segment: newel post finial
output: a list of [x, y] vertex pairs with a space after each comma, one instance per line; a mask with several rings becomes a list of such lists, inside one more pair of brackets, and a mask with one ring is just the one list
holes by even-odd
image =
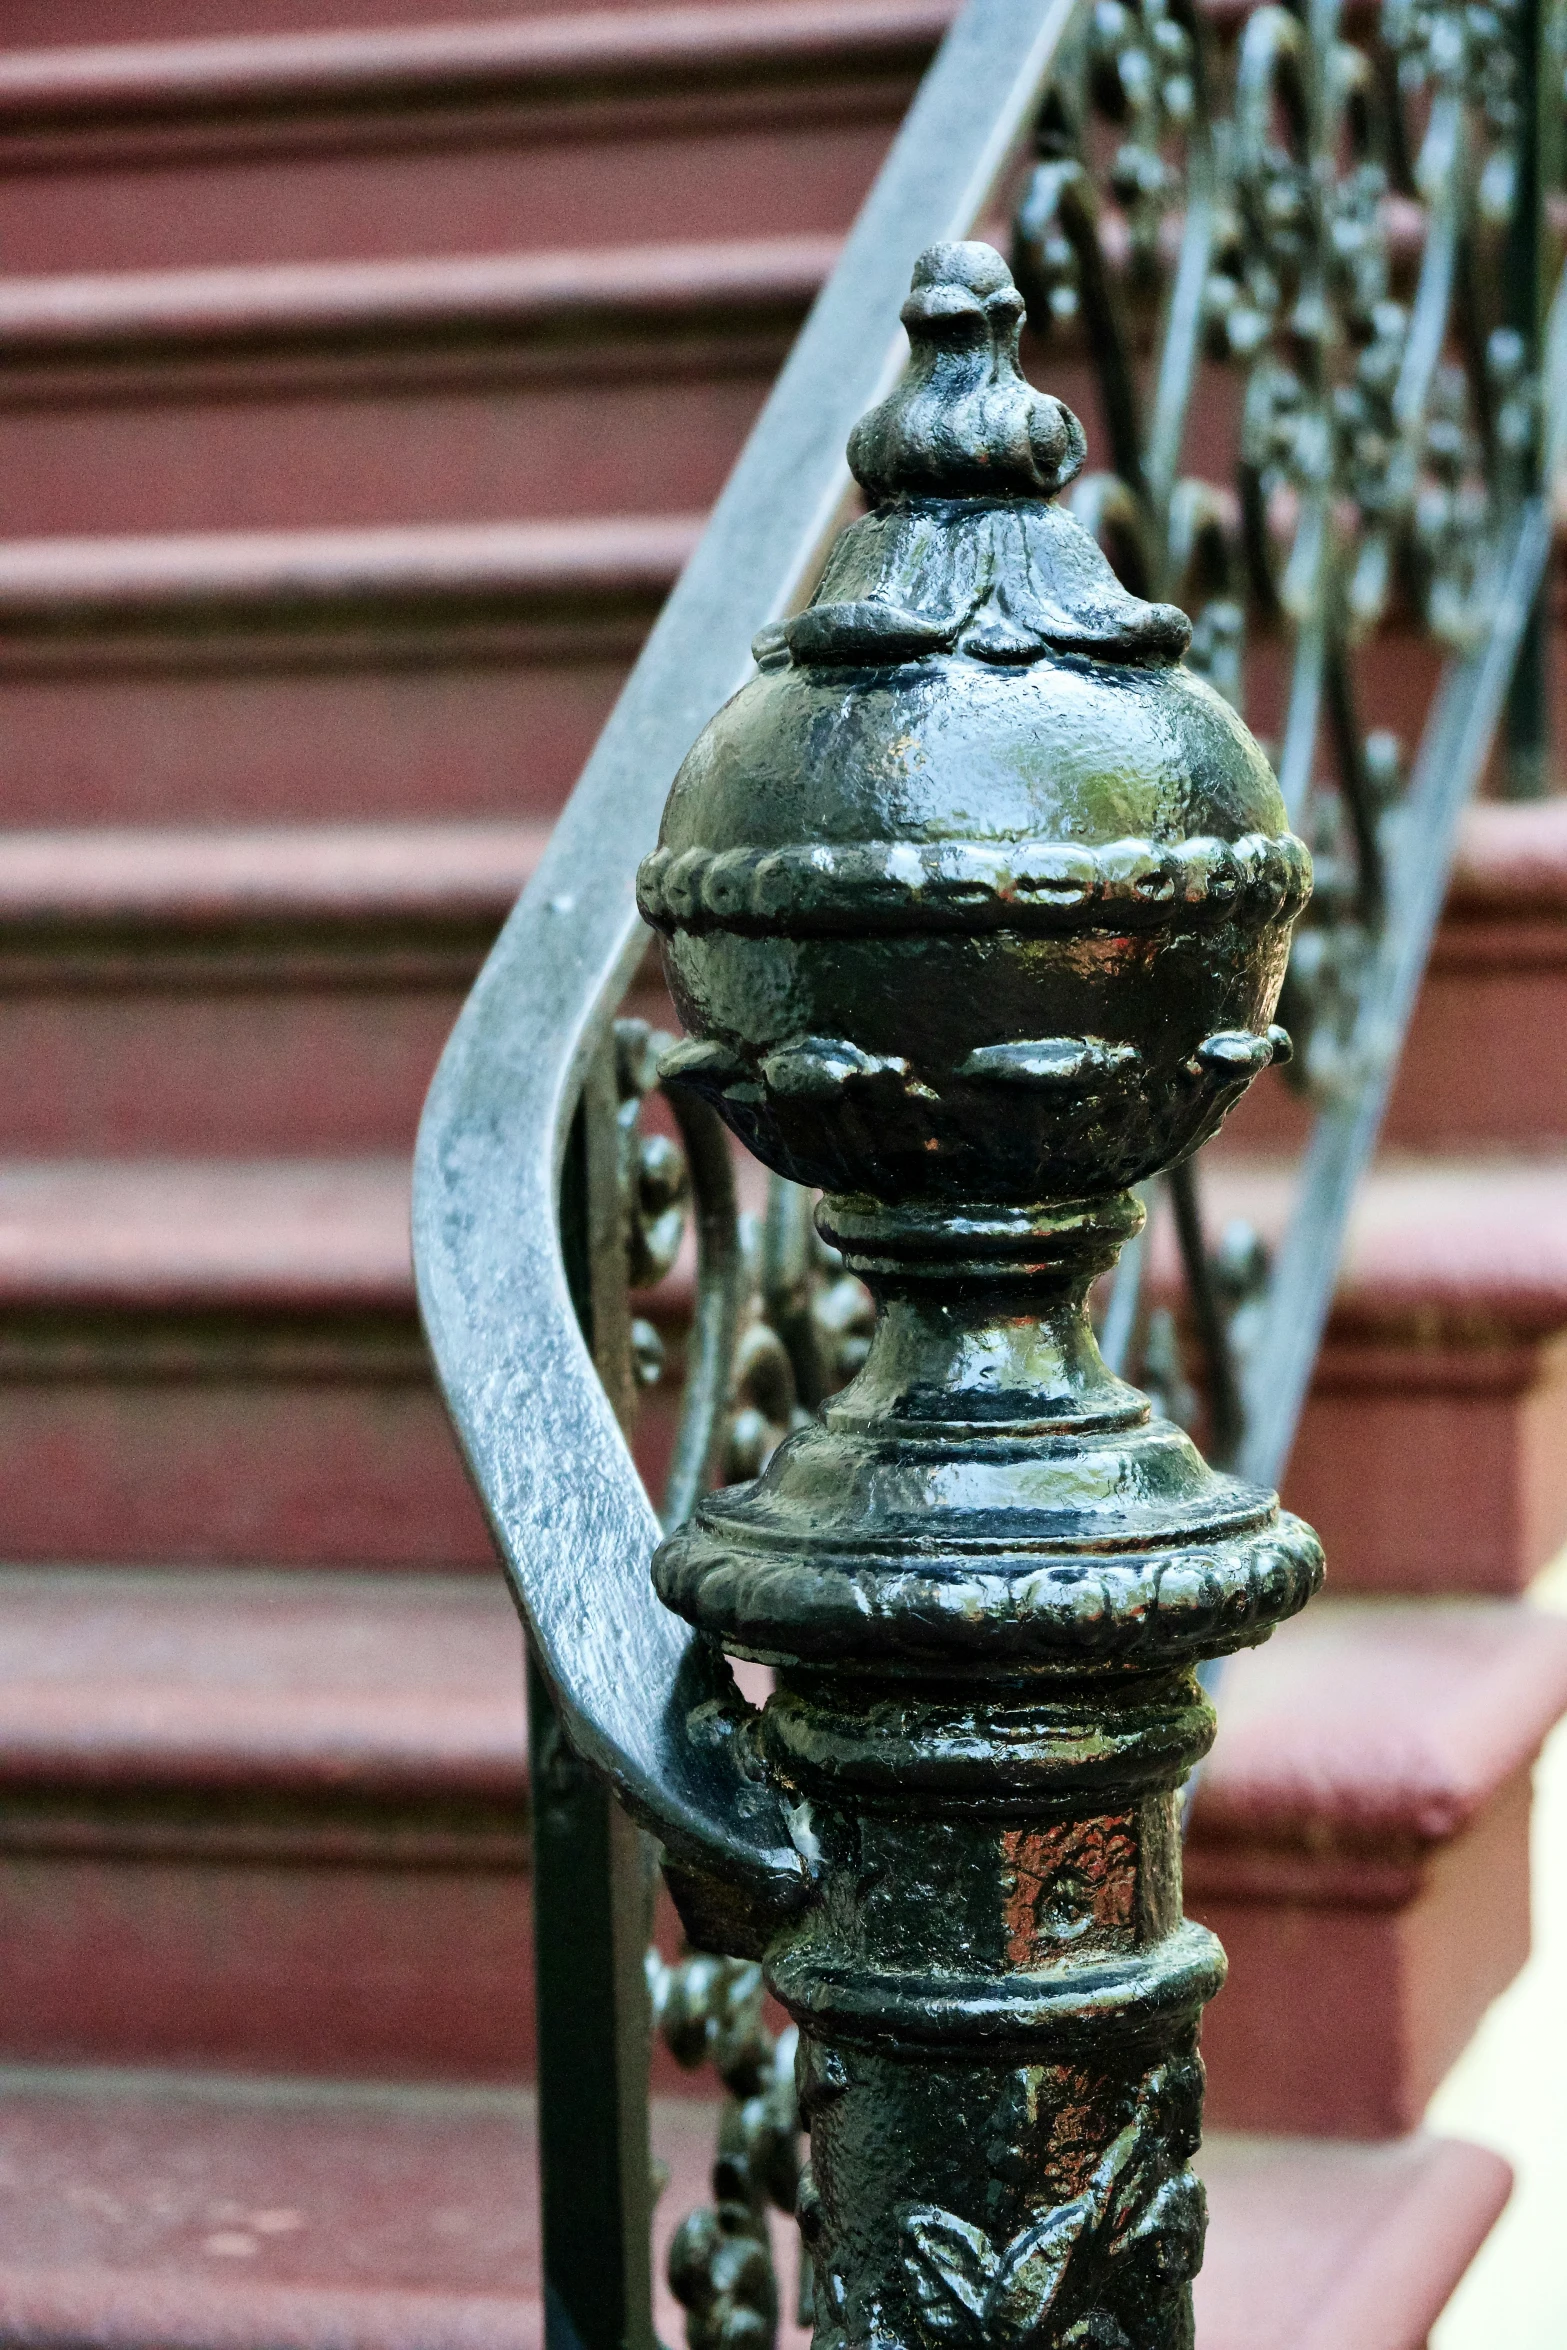
[[1104, 1367], [1087, 1317], [1087, 1289], [1141, 1218], [1130, 1188], [1198, 1145], [1286, 1040], [1270, 1021], [1309, 870], [1266, 761], [1231, 709], [1184, 666], [1185, 616], [1132, 598], [1055, 495], [1082, 459], [1077, 420], [1024, 382], [1015, 359], [1021, 304], [1000, 257], [977, 244], [933, 247], [915, 270], [906, 376], [850, 443], [872, 510], [842, 533], [809, 609], [758, 639], [759, 674], [714, 718], [684, 764], [639, 886], [688, 1035], [665, 1062], [668, 1079], [701, 1089], [765, 1164], [824, 1193], [819, 1222], [878, 1298], [878, 1327], [863, 1371], [748, 1484], [711, 1495], [654, 1561], [660, 1596], [720, 1646], [777, 1668], [756, 1746], [816, 1874], [816, 1899], [771, 1934], [768, 1979], [801, 2028], [800, 2081], [812, 2152], [799, 2213], [816, 2266], [818, 2343], [1044, 2350], [1185, 2350], [1203, 2233], [1197, 2019], [1223, 1974], [1218, 1944], [1181, 1916], [1176, 1789], [1212, 1734], [1195, 1663], [1261, 1638], [1317, 1585], [1321, 1550], [1271, 1496], [1210, 1472], [1189, 1440]]
[[1068, 484], [1082, 466], [1087, 446], [1079, 421], [1062, 403], [1035, 390], [1022, 374], [1018, 352], [1024, 305], [1009, 271], [992, 247], [974, 242], [937, 245], [920, 257], [901, 316], [911, 343], [911, 362], [891, 395], [857, 424], [847, 445], [850, 467], [872, 505], [884, 505], [896, 497], [1051, 496]]

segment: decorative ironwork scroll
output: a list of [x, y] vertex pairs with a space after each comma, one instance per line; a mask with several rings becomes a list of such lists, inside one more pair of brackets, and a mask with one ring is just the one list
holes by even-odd
[[764, 2020], [762, 1968], [756, 1963], [696, 1954], [670, 1965], [650, 1953], [649, 1981], [656, 2026], [677, 2060], [689, 2069], [710, 2063], [726, 2090], [712, 2175], [713, 2203], [685, 2215], [671, 2240], [668, 2265], [671, 2287], [687, 2311], [688, 2350], [771, 2350], [779, 2317], [779, 2287], [772, 2256], [768, 2214], [774, 2209], [793, 2217], [800, 2185], [800, 2121], [795, 2076], [796, 2032], [771, 2033]]
[[[1351, 15], [1335, 0], [1253, 7], [1225, 39], [1191, 0], [1101, 0], [1077, 11], [1038, 112], [1038, 159], [1015, 208], [1013, 262], [1042, 344], [1091, 380], [1105, 466], [1078, 480], [1071, 504], [1135, 589], [1175, 600], [1193, 619], [1192, 663], [1272, 736], [1285, 807], [1313, 850], [1316, 887], [1293, 948], [1280, 1014], [1295, 1043], [1292, 1079], [1319, 1117], [1292, 1230], [1270, 1277], [1259, 1278], [1256, 1236], [1230, 1235], [1224, 1264], [1209, 1263], [1190, 1168], [1173, 1198], [1217, 1452], [1268, 1482], [1282, 1473], [1328, 1301], [1346, 1201], [1373, 1142], [1447, 872], [1455, 821], [1490, 755], [1544, 564], [1538, 477], [1541, 341], [1538, 107], [1542, 24], [1526, 0], [1389, 0]], [[1118, 1361], [1133, 1326], [1141, 1254], [1125, 1262], [1111, 1353]], [[1182, 1381], [1158, 1318], [1148, 1367], [1175, 1401]], [[1423, 647], [1448, 659], [1446, 678], [1411, 697]], [[1426, 720], [1414, 758], [1393, 723]], [[1250, 1263], [1237, 1326], [1234, 1273]], [[1233, 434], [1193, 421], [1196, 404]], [[1514, 740], [1539, 737], [1537, 710]]]
[[[543, 2131], [555, 2173], [591, 2164], [620, 2208], [619, 2243], [647, 2223], [644, 2098], [628, 2118], [620, 2092], [627, 2069], [642, 2066], [648, 2019], [684, 2067], [712, 2066], [725, 2093], [713, 2166], [713, 2204], [685, 2216], [670, 2246], [669, 2282], [688, 2311], [689, 2350], [771, 2350], [780, 2310], [767, 2212], [794, 2213], [800, 2166], [793, 2030], [775, 2036], [764, 2023], [762, 1971], [755, 1962], [694, 1953], [667, 1963], [653, 1947], [627, 1980], [626, 1953], [640, 1952], [651, 1926], [652, 1852], [573, 1753], [547, 1688], [534, 1671], [530, 1689], [537, 1887], [541, 1906], [539, 1981], [541, 2071], [550, 2100]], [[864, 1364], [871, 1318], [869, 1295], [817, 1233], [808, 1192], [773, 1178], [763, 1219], [739, 1214], [729, 1143], [713, 1113], [687, 1090], [666, 1096], [681, 1139], [652, 1126], [645, 1114], [675, 1040], [639, 1019], [619, 1018], [589, 1075], [575, 1141], [578, 1224], [566, 1234], [567, 1257], [599, 1375], [626, 1428], [669, 1370], [657, 1325], [633, 1307], [652, 1298], [676, 1268], [690, 1224], [697, 1238], [696, 1291], [676, 1434], [663, 1503], [667, 1523], [682, 1523], [707, 1485], [756, 1475], [781, 1441]], [[651, 2329], [651, 2310], [619, 2263], [594, 2261], [581, 2215], [572, 2204], [554, 2214], [553, 2239], [589, 2290], [561, 2314], [578, 2332], [583, 2311], [635, 2338]]]

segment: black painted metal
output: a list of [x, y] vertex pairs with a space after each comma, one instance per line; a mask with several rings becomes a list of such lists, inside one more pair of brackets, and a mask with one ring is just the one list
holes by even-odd
[[869, 513], [841, 533], [810, 606], [757, 638], [759, 673], [713, 718], [683, 764], [638, 887], [687, 1036], [662, 1062], [666, 1083], [699, 1091], [775, 1174], [825, 1193], [819, 1221], [879, 1308], [860, 1376], [778, 1448], [758, 1478], [708, 1496], [654, 1558], [655, 1588], [715, 1645], [777, 1669], [750, 1745], [757, 1773], [778, 1789], [813, 1881], [798, 1915], [756, 1919], [768, 1981], [801, 2032], [797, 2077], [812, 2148], [798, 2209], [813, 2264], [818, 2343], [1189, 2344], [1205, 2207], [1189, 2164], [1201, 2124], [1196, 2019], [1224, 1972], [1214, 1938], [1181, 1917], [1177, 1790], [1212, 1734], [1194, 1663], [1256, 1641], [1303, 1604], [1322, 1573], [1316, 1539], [1267, 1492], [1212, 1473], [1188, 1438], [1103, 1365], [1088, 1322], [1087, 1290], [1142, 1219], [1132, 1189], [1198, 1146], [1285, 1042], [1270, 1020], [1310, 870], [1267, 762], [1227, 703], [1180, 662], [1190, 625], [1174, 608], [1133, 598], [1057, 498], [1085, 451], [1077, 420], [1017, 373], [1018, 291], [990, 246], [950, 242], [921, 257], [903, 313], [912, 348], [903, 380], [849, 440]]
[[[646, 1570], [659, 1529], [583, 1340], [557, 1237], [562, 1165], [583, 1074], [640, 950], [633, 878], [674, 772], [707, 712], [746, 675], [753, 629], [790, 605], [818, 559], [848, 481], [841, 450], [851, 421], [897, 366], [896, 313], [913, 253], [933, 237], [964, 230], [988, 197], [1019, 135], [1069, 9], [1028, 0], [974, 0], [948, 39], [841, 260], [517, 910], [492, 955], [445, 1053], [421, 1127], [415, 1174], [415, 1251], [422, 1312], [456, 1427], [519, 1595], [539, 1673], [559, 1705], [570, 1742], [672, 1849], [715, 1884], [717, 1906], [745, 1897], [785, 1910], [803, 1891], [804, 1870], [774, 1805], [741, 1777], [727, 1740], [735, 1716], [722, 1673], [653, 1597]], [[550, 2266], [592, 2258], [625, 2281], [571, 2311], [585, 2350], [634, 2350], [646, 2291], [647, 2240], [617, 2166], [606, 2173], [566, 2121], [543, 2149], [547, 2189], [569, 2232], [551, 2235]], [[546, 1959], [541, 1985], [559, 1989], [565, 2044], [581, 2048], [593, 1977]], [[571, 1891], [539, 1879], [540, 1945], [570, 1947]], [[607, 2052], [613, 2084], [583, 2108], [625, 2110], [624, 2039], [600, 2017], [599, 2075]], [[600, 1943], [624, 1902], [607, 1833], [608, 1879], [599, 1874]], [[690, 1698], [715, 1680], [709, 1743], [697, 1747], [687, 1732]], [[624, 1985], [618, 1950], [608, 1973]]]
[[580, 1761], [566, 1737], [549, 1687], [530, 1658], [528, 1684], [543, 2277], [547, 2350], [590, 2350], [595, 2344], [654, 2350], [648, 2246], [652, 2209], [647, 2101], [650, 2042], [644, 1961], [651, 1927], [653, 1850], [598, 1776]]
[[686, 2308], [689, 2350], [759, 2350], [776, 2333], [781, 2296], [771, 2257], [769, 2218], [774, 2209], [794, 2215], [800, 2182], [800, 2130], [795, 2083], [796, 2032], [791, 2028], [775, 2036], [765, 2017], [763, 1972], [758, 1964], [698, 1953], [669, 1965], [650, 1953], [649, 1968], [659, 2033], [678, 2061], [687, 2068], [710, 2065], [726, 2092], [712, 2173], [713, 2204], [685, 2214], [670, 2243], [669, 2272], [672, 2289]]
[[[1511, 30], [1518, 57], [1522, 95], [1517, 136], [1516, 185], [1504, 274], [1507, 322], [1525, 343], [1537, 378], [1542, 366], [1552, 288], [1550, 241], [1545, 222], [1545, 194], [1560, 181], [1562, 124], [1560, 26], [1552, 23], [1549, 0], [1518, 0]], [[1500, 783], [1510, 798], [1541, 798], [1551, 790], [1548, 655], [1549, 618], [1543, 594], [1537, 595], [1519, 646], [1507, 702], [1506, 749]], [[1540, 489], [1543, 424], [1537, 403], [1526, 461]]]
[[[652, 2210], [648, 2139], [649, 2008], [644, 1963], [652, 1916], [654, 1848], [574, 1750], [529, 1642], [527, 1675], [541, 2199], [541, 2257], [547, 2350], [655, 2350], [647, 2244]], [[610, 1035], [595, 1053], [569, 1134], [560, 1229], [563, 1267], [582, 1336], [623, 1425], [634, 1401], [622, 1224], [626, 1211], [620, 1056]]]
[[729, 1404], [746, 1267], [740, 1243], [733, 1159], [724, 1128], [708, 1107], [687, 1093], [672, 1098], [691, 1179], [696, 1221], [697, 1290], [684, 1383], [681, 1424], [662, 1499], [662, 1521], [666, 1527], [682, 1524], [715, 1476], [724, 1438], [723, 1416]]

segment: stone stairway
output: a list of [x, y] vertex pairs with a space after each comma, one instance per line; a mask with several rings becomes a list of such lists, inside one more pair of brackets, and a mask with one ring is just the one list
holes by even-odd
[[[90, 0], [69, 14], [14, 0], [0, 70], [0, 668], [10, 828], [0, 848], [0, 1544], [0, 2340], [124, 2347], [514, 2343], [539, 2334], [530, 2176], [527, 1819], [519, 1636], [423, 1363], [406, 1257], [407, 1150], [438, 1046], [849, 222], [947, 13], [946, 0], [797, 0], [598, 12], [486, 7], [434, 28], [408, 0]], [[1341, 1600], [1236, 1666], [1191, 1837], [1191, 1897], [1236, 1961], [1211, 2021], [1213, 2246], [1199, 2295], [1202, 2350], [1415, 2350], [1500, 2206], [1502, 2166], [1416, 2131], [1425, 2095], [1524, 1952], [1528, 1762], [1567, 1700], [1567, 1642], [1515, 1597], [1567, 1534], [1565, 1358], [1567, 828], [1554, 807], [1476, 811], [1379, 1170], [1362, 1206], [1290, 1489], [1325, 1531]], [[1296, 1113], [1264, 1093], [1215, 1169], [1214, 1210], [1270, 1222]], [[665, 2229], [701, 2194], [712, 2117], [672, 2068], [657, 2110]]]

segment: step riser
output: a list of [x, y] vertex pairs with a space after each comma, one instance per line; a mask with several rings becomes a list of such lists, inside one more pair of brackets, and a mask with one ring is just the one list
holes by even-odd
[[[167, 949], [145, 934], [119, 945], [9, 934], [0, 916], [0, 1056], [8, 1081], [0, 1106], [0, 1156], [137, 1152], [211, 1156], [409, 1148], [426, 1087], [489, 939], [447, 953], [433, 978], [408, 977], [409, 962], [368, 933], [363, 953], [349, 958], [325, 923], [315, 953], [304, 946], [285, 958], [219, 940], [198, 957], [182, 941]], [[1397, 1150], [1537, 1150], [1567, 1144], [1567, 955], [1526, 972], [1453, 972], [1442, 940], [1417, 1011], [1386, 1134]], [[1308, 1128], [1301, 1102], [1270, 1072], [1248, 1096], [1210, 1154], [1216, 1164], [1247, 1152], [1297, 1152]], [[574, 740], [527, 740], [527, 766], [498, 714], [487, 748], [505, 793], [493, 813], [526, 812], [526, 790], [546, 756], [564, 766]], [[638, 1009], [668, 1027], [675, 1015], [663, 996]]]
[[[325, 665], [313, 670], [286, 666], [244, 674], [165, 673], [125, 674], [8, 675], [0, 652], [8, 740], [7, 819], [15, 825], [55, 826], [66, 810], [77, 825], [413, 820], [428, 815], [508, 818], [552, 815], [565, 800], [612, 708], [647, 621], [596, 629], [596, 645], [565, 654], [559, 642], [530, 661], [439, 659], [440, 638], [406, 668]], [[311, 643], [296, 639], [272, 651], [276, 663], [312, 656]]]
[[1439, 937], [1437, 951], [1404, 1052], [1386, 1135], [1392, 1147], [1437, 1150], [1533, 1150], [1567, 1144], [1567, 924], [1560, 922], [1497, 924], [1486, 934], [1458, 924]]
[[[483, 933], [434, 944], [412, 937], [402, 954], [373, 937], [359, 962], [324, 928], [317, 951], [296, 931], [280, 956], [276, 943], [213, 945], [205, 961], [186, 935], [160, 947], [143, 937], [118, 960], [101, 937], [73, 949], [57, 941], [24, 947], [0, 927], [0, 1064], [8, 1074], [0, 1099], [0, 1158], [131, 1156], [224, 1158], [347, 1156], [410, 1152], [428, 1085], [490, 940]], [[650, 972], [625, 1009], [664, 1031], [679, 1028], [673, 1006]], [[160, 965], [168, 984], [145, 984]]]
[[[501, 327], [478, 316], [431, 330], [397, 319], [355, 332], [274, 335], [259, 352], [148, 347], [131, 338], [111, 352], [13, 350], [0, 385], [0, 539], [377, 525], [704, 511], [717, 496], [828, 265], [811, 260], [823, 239], [784, 248], [797, 290], [768, 294], [785, 265], [764, 253], [743, 296], [702, 298], [700, 271], [682, 303], [592, 307]], [[1098, 429], [1096, 387], [1081, 364], [1031, 346], [1031, 364]], [[743, 250], [732, 264], [737, 281], [747, 276]], [[0, 352], [8, 341], [0, 302]]]
[[[227, 38], [234, 36], [235, 0], [74, 0], [66, 23], [55, 0], [10, 0], [6, 18], [9, 46], [28, 49], [68, 44], [72, 47]], [[452, 19], [426, 0], [244, 0], [244, 32], [255, 35], [416, 26]], [[576, 13], [581, 0], [481, 0], [468, 12], [474, 20], [531, 18]], [[631, 14], [646, 6], [648, 0], [595, 0], [596, 8], [624, 8]]]
[[[1203, 2017], [1203, 2053], [1208, 2079], [1206, 2114], [1211, 2127], [1372, 2138], [1393, 2136], [1418, 2125], [1432, 2092], [1475, 2030], [1489, 2002], [1515, 1977], [1529, 1951], [1529, 1774], [1523, 1771], [1498, 1793], [1471, 1827], [1421, 1870], [1389, 1862], [1380, 1900], [1366, 1862], [1348, 1862], [1346, 1897], [1337, 1905], [1318, 1888], [1293, 1903], [1280, 1889], [1289, 1873], [1262, 1854], [1234, 1857], [1188, 1847], [1187, 1909], [1221, 1936], [1229, 1961], [1228, 1982]], [[1252, 1898], [1225, 1897], [1224, 1880], [1250, 1875]], [[1322, 1865], [1303, 1857], [1299, 1872], [1303, 1887]], [[1271, 1875], [1273, 1899], [1256, 1897]]]
[[[498, 318], [459, 300], [438, 323], [373, 310], [353, 326], [306, 325], [308, 311], [277, 311], [220, 339], [159, 336], [157, 298], [135, 333], [99, 309], [101, 338], [35, 345], [34, 324], [13, 337], [0, 281], [0, 351], [10, 350], [0, 389], [0, 538], [337, 525], [702, 509], [714, 499], [829, 265], [835, 239], [804, 238], [766, 248], [726, 245], [728, 285], [693, 264], [676, 300], [665, 272], [632, 254], [618, 300], [584, 261], [574, 306]], [[1028, 338], [1027, 365], [1080, 413], [1090, 437], [1090, 467], [1108, 463], [1096, 381], [1082, 359]], [[1221, 382], [1194, 426], [1193, 464], [1222, 479], [1231, 445], [1230, 386]], [[1407, 686], [1401, 658], [1377, 681], [1380, 699]], [[359, 300], [351, 273], [331, 281], [338, 303]], [[437, 262], [419, 274], [427, 290], [448, 285]]]
[[552, 382], [517, 383], [515, 363], [502, 348], [471, 388], [368, 385], [355, 395], [279, 398], [262, 377], [227, 401], [93, 402], [32, 411], [0, 404], [0, 537], [309, 527], [325, 519], [345, 527], [456, 521], [704, 510], [718, 494], [788, 344], [788, 331], [763, 336], [748, 330], [738, 349], [711, 351], [717, 374], [697, 357], [684, 369], [655, 350], [637, 374], [622, 365], [613, 378], [586, 376], [580, 361]]
[[[487, 1565], [493, 1552], [436, 1396], [423, 1370], [412, 1320], [378, 1332], [368, 1362], [362, 1337], [329, 1320], [324, 1329], [233, 1321], [227, 1332], [182, 1323], [15, 1318], [0, 1335], [0, 1478], [7, 1558], [18, 1563], [221, 1563], [442, 1569]], [[1431, 1367], [1419, 1346], [1355, 1358], [1353, 1377], [1331, 1347], [1310, 1400], [1283, 1494], [1322, 1532], [1335, 1591], [1517, 1593], [1567, 1537], [1567, 1348], [1513, 1357], [1503, 1389], [1486, 1388], [1487, 1357], [1446, 1359], [1441, 1392], [1422, 1387]], [[637, 1447], [650, 1476], [667, 1448], [668, 1425], [657, 1407], [646, 1412]]]
[[[247, 609], [165, 599], [135, 614], [118, 604], [107, 626], [76, 610], [0, 612], [0, 670], [8, 727], [7, 821], [17, 826], [100, 823], [309, 822], [551, 816], [566, 799], [691, 538], [676, 524], [631, 575], [594, 568], [579, 588], [509, 584], [433, 589], [425, 599], [379, 585], [310, 612], [259, 595]], [[663, 529], [633, 517], [627, 529]]]
[[530, 2079], [534, 2070], [530, 1888], [524, 1869], [334, 1865], [307, 1851], [295, 1865], [41, 1856], [0, 1852], [0, 1960], [9, 1986], [0, 2049], [6, 2061], [159, 2065], [196, 2062], [233, 2070], [292, 2071], [350, 2077]]
[[[0, 1326], [0, 1495], [7, 1561], [12, 1564], [199, 1565], [446, 1571], [493, 1569], [495, 1550], [422, 1356], [412, 1319], [365, 1342], [335, 1330], [279, 1329], [269, 1363], [266, 1328], [234, 1321], [231, 1335], [178, 1324], [116, 1332], [78, 1321], [19, 1342], [10, 1316]], [[672, 1442], [672, 1418], [655, 1402], [641, 1413], [635, 1449], [644, 1475], [657, 1491]]]
[[[400, 1379], [340, 1375], [281, 1382], [260, 1363], [253, 1378], [228, 1378], [210, 1366], [210, 1335], [194, 1341], [171, 1335], [163, 1343], [173, 1376], [149, 1375], [144, 1338], [135, 1342], [125, 1378], [81, 1375], [5, 1382], [0, 1482], [8, 1560], [19, 1562], [356, 1566], [399, 1569], [488, 1567], [494, 1551], [433, 1388], [419, 1369]], [[62, 1341], [65, 1356], [106, 1352], [102, 1332]], [[240, 1359], [257, 1363], [256, 1333], [235, 1332]], [[417, 1345], [411, 1328], [398, 1341], [399, 1354]], [[331, 1339], [323, 1351], [330, 1358], [347, 1350]]]
[[1283, 1490], [1286, 1501], [1316, 1528], [1325, 1544], [1334, 1591], [1518, 1593], [1567, 1541], [1567, 1340], [1508, 1341], [1500, 1330], [1470, 1346], [1329, 1343], [1322, 1353]]
[[302, 151], [298, 132], [213, 125], [193, 152], [172, 155], [152, 137], [106, 139], [93, 156], [62, 140], [18, 171], [11, 138], [0, 139], [0, 244], [7, 272], [18, 275], [368, 259], [533, 248], [623, 245], [630, 223], [641, 242], [844, 231], [855, 216], [916, 84], [914, 75], [897, 71], [854, 88], [805, 85], [790, 94], [716, 92], [670, 101], [541, 107], [525, 127], [474, 115], [408, 129], [392, 119], [312, 130], [317, 152]]
[[[30, 1824], [28, 1796], [8, 1798], [0, 1848], [0, 1955], [9, 1994], [0, 2022], [0, 2062], [181, 2066], [352, 2079], [531, 2082], [536, 2074], [532, 1893], [526, 1824], [509, 1819], [474, 1837], [412, 1800], [403, 1819], [380, 1823], [251, 1819], [241, 1833], [225, 1833], [221, 1812], [199, 1798], [175, 1804], [172, 1827], [132, 1788], [126, 1807], [56, 1804]], [[682, 2070], [662, 2043], [654, 2043], [651, 2080], [656, 2095], [709, 2095], [714, 2076]], [[671, 1952], [682, 1946], [672, 1914], [660, 1920], [659, 1944]]]
[[[1385, 1148], [1411, 1152], [1534, 1151], [1567, 1145], [1567, 923], [1526, 919], [1479, 928], [1459, 918], [1441, 930], [1402, 1054], [1383, 1134]], [[1303, 1145], [1310, 1127], [1308, 1109], [1283, 1076], [1267, 1071], [1242, 1101], [1213, 1147], [1218, 1157], [1243, 1152], [1293, 1156]]]
[[0, 1155], [203, 1154], [254, 1157], [266, 1152], [359, 1154], [411, 1148], [423, 1098], [469, 982], [458, 977], [439, 989], [353, 988], [315, 991], [285, 984], [248, 993], [54, 992], [21, 997], [0, 992], [0, 1063], [8, 1074], [0, 1100]]

